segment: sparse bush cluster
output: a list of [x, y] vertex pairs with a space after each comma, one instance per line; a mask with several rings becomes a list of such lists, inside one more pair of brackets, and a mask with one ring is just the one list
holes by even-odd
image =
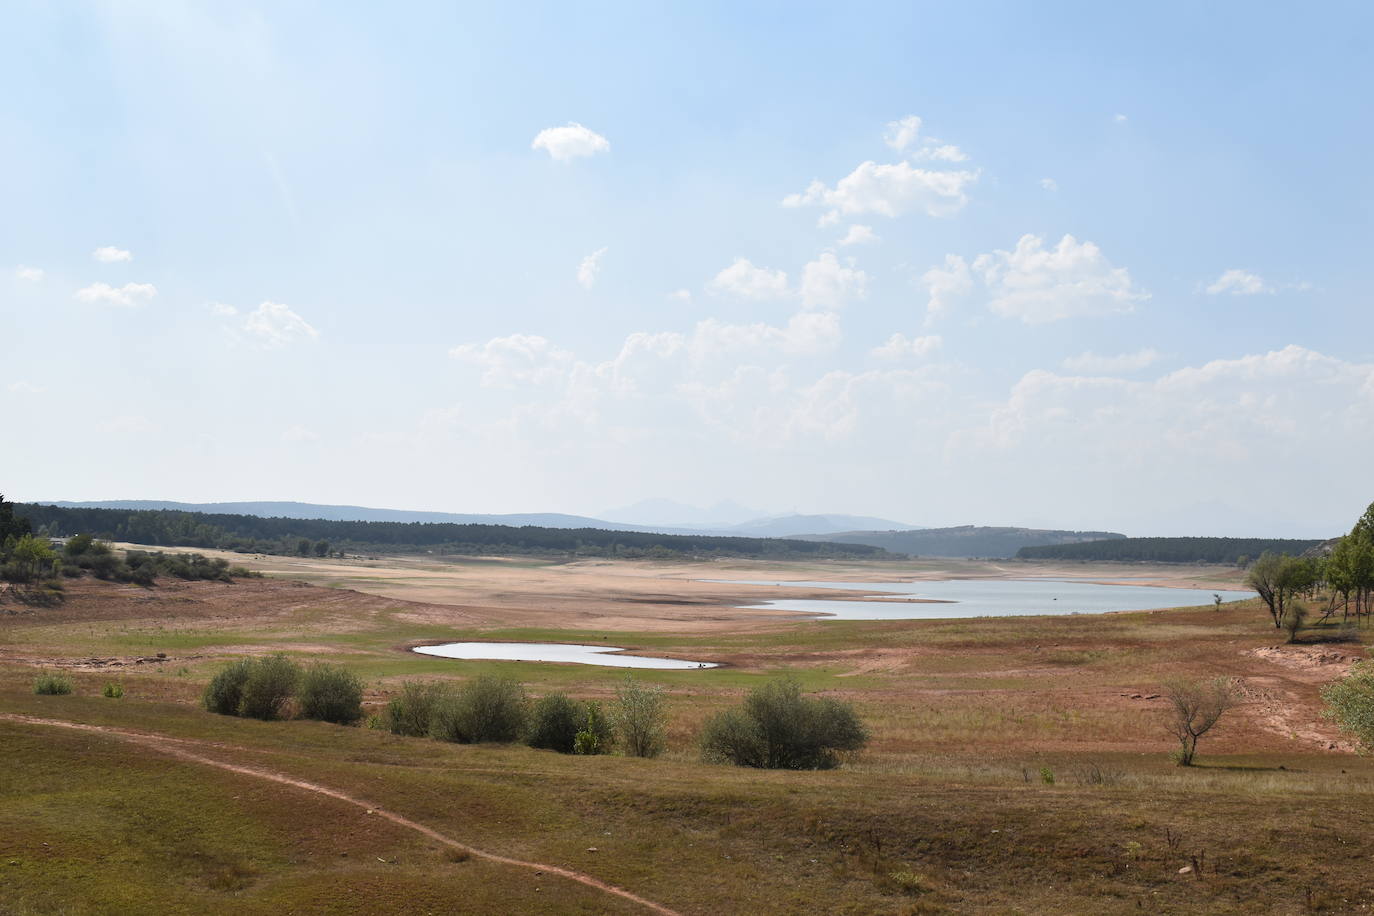
[[707, 759], [751, 767], [775, 769], [826, 769], [837, 766], [843, 753], [857, 751], [867, 744], [869, 734], [850, 704], [831, 698], [817, 699], [803, 696], [798, 682], [788, 677], [759, 686], [749, 693], [741, 708], [720, 712], [707, 722], [701, 741], [703, 754]]
[[615, 702], [608, 711], [595, 701], [582, 701], [557, 691], [530, 702], [522, 685], [511, 679], [481, 676], [459, 687], [436, 683], [406, 682], [388, 705], [383, 725], [394, 734], [464, 743], [525, 743], [532, 747], [568, 754], [594, 755], [611, 753], [618, 747], [628, 756], [656, 757], [664, 748], [665, 713], [661, 688], [645, 686], [628, 677], [618, 689]]
[[34, 681], [34, 694], [39, 695], [70, 695], [73, 691], [73, 683], [67, 676], [58, 674], [45, 673], [39, 675]]
[[340, 667], [317, 663], [304, 669], [282, 654], [237, 660], [218, 672], [206, 687], [202, 699], [205, 708], [214, 713], [266, 720], [290, 718], [292, 700], [300, 717], [339, 724], [353, 724], [362, 718], [362, 682], [356, 675]]

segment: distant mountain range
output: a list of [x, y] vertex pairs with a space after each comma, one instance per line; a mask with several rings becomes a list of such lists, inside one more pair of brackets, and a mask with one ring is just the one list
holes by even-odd
[[[473, 514], [371, 508], [348, 505], [327, 505], [288, 501], [263, 501], [192, 503], [161, 500], [109, 500], [105, 501], [40, 501], [44, 504], [67, 508], [101, 508], [135, 510], [174, 510], [215, 514], [243, 514], [269, 518], [318, 519], [337, 521], [371, 521], [535, 526], [553, 528], [591, 528], [673, 534], [696, 534], [753, 537], [788, 537], [873, 528], [907, 530], [909, 526], [891, 520], [847, 515], [791, 515], [752, 519], [733, 525], [665, 524], [638, 524], [560, 513]], [[680, 506], [664, 499], [652, 508], [671, 510]]]
[[1029, 547], [1079, 543], [1089, 541], [1125, 539], [1125, 534], [1101, 531], [1077, 531], [1007, 527], [959, 526], [954, 527], [899, 531], [857, 531], [798, 535], [802, 539], [876, 546], [892, 552], [918, 556], [959, 558], [966, 557], [1011, 558], [1023, 547]]

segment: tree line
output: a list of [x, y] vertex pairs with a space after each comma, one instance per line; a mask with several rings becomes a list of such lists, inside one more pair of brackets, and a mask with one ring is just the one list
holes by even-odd
[[99, 538], [152, 545], [227, 549], [247, 553], [295, 554], [310, 551], [350, 550], [354, 551], [439, 549], [447, 552], [484, 555], [521, 554], [548, 556], [660, 557], [667, 558], [715, 556], [786, 558], [894, 558], [884, 549], [867, 545], [780, 539], [698, 535], [678, 535], [585, 528], [573, 529], [477, 524], [353, 521], [213, 514], [172, 510], [139, 510], [76, 508], [24, 504], [15, 506], [39, 532], [56, 537], [87, 533]]
[[1136, 561], [1174, 563], [1208, 563], [1242, 565], [1265, 553], [1299, 555], [1321, 544], [1323, 540], [1205, 537], [1142, 537], [1092, 541], [1078, 543], [1023, 547], [1016, 553], [1017, 559], [1038, 559], [1129, 562]]
[[1374, 610], [1374, 505], [1371, 504], [1346, 535], [1338, 538], [1325, 553], [1313, 552], [1301, 557], [1265, 552], [1250, 566], [1246, 581], [1265, 604], [1276, 628], [1288, 628], [1293, 637], [1304, 622], [1309, 609], [1296, 599], [1304, 597], [1311, 599], [1323, 592], [1327, 596], [1322, 621], [1326, 621], [1340, 610], [1344, 622], [1353, 616], [1357, 624]]

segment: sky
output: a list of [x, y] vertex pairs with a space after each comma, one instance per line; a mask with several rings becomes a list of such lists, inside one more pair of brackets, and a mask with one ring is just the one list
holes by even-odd
[[923, 525], [1030, 525], [1165, 535], [1335, 536], [1374, 498], [1374, 312], [1369, 279], [1374, 228], [1374, 66], [1366, 50], [1374, 8], [1356, 3], [1294, 8], [1250, 3], [671, 4], [15, 2], [0, 10], [0, 488], [10, 499], [292, 500], [459, 512], [565, 512], [594, 515], [647, 498], [704, 506], [730, 500], [766, 513], [855, 513]]

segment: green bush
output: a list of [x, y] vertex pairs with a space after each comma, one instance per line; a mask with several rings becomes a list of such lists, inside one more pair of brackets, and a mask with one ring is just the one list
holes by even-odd
[[254, 659], [244, 658], [232, 662], [213, 677], [207, 686], [202, 696], [202, 703], [208, 711], [223, 715], [238, 715], [244, 687], [253, 669]]
[[243, 684], [238, 712], [240, 716], [265, 720], [281, 719], [285, 704], [296, 692], [301, 676], [300, 667], [281, 653], [253, 660], [247, 680]]
[[624, 753], [629, 756], [654, 757], [660, 754], [665, 747], [666, 715], [663, 688], [641, 684], [632, 677], [627, 677], [616, 692], [616, 705], [614, 721]]
[[524, 734], [527, 715], [527, 701], [522, 685], [511, 679], [483, 675], [473, 680], [454, 693], [445, 695], [435, 708], [430, 733], [435, 738], [463, 743], [481, 743], [488, 742], [507, 743], [517, 741]]
[[708, 721], [701, 740], [704, 758], [744, 766], [778, 769], [825, 769], [838, 765], [840, 752], [857, 751], [867, 743], [869, 734], [850, 704], [829, 698], [815, 699], [802, 696], [798, 682], [788, 678], [770, 682], [751, 691], [741, 709], [723, 711]]
[[1321, 695], [1326, 704], [1325, 716], [1336, 721], [1340, 728], [1355, 738], [1365, 752], [1374, 751], [1374, 661], [1366, 660], [1354, 665], [1347, 676], [1328, 685], [1321, 690]]
[[585, 722], [586, 712], [582, 704], [561, 693], [553, 693], [540, 698], [533, 706], [530, 717], [530, 729], [527, 739], [528, 745], [535, 748], [554, 750], [564, 754], [573, 753], [575, 741], [579, 730]]
[[584, 724], [575, 736], [573, 749], [576, 754], [589, 756], [610, 753], [613, 747], [614, 737], [609, 720], [601, 712], [599, 704], [595, 702], [588, 702], [586, 706], [587, 712]]
[[207, 710], [224, 715], [232, 715], [269, 720], [280, 718], [286, 703], [295, 693], [301, 677], [299, 667], [282, 654], [260, 658], [248, 658], [236, 660], [216, 674], [206, 688], [202, 700]]
[[107, 698], [122, 698], [124, 695], [124, 690], [120, 684], [111, 682], [104, 685], [102, 695]]
[[306, 669], [300, 681], [299, 699], [301, 715], [305, 718], [350, 726], [362, 718], [362, 701], [363, 683], [357, 675], [340, 667], [318, 663]]
[[38, 695], [70, 695], [73, 690], [73, 685], [70, 679], [63, 675], [43, 673], [39, 675], [34, 682], [34, 693]]
[[393, 734], [414, 737], [422, 737], [430, 734], [435, 710], [448, 691], [445, 685], [429, 682], [403, 682], [400, 696], [393, 698], [388, 704], [386, 717], [389, 730]]

